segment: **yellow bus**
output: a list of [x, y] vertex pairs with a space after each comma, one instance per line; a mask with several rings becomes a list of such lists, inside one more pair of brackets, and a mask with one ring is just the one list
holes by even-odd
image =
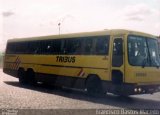
[[111, 30], [107, 30], [91, 32], [78, 33], [57, 35], [34, 37], [30, 38], [12, 39], [8, 40], [5, 54], [4, 59], [4, 63], [3, 72], [12, 76], [19, 78], [19, 82], [22, 84], [29, 83], [34, 84], [39, 82], [46, 83], [50, 83], [56, 85], [80, 89], [84, 89], [90, 94], [99, 94], [109, 92], [118, 95], [150, 94], [160, 91], [160, 62], [158, 52], [158, 44], [156, 36], [145, 33], [128, 30], [118, 29]]

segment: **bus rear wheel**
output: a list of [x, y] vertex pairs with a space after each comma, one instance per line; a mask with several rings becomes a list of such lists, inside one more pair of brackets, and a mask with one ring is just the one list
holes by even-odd
[[101, 79], [96, 76], [90, 76], [87, 80], [86, 89], [87, 87], [87, 94], [90, 96], [96, 96], [100, 97], [103, 96], [103, 90], [102, 86]]
[[35, 73], [32, 69], [28, 69], [27, 72], [28, 81], [30, 85], [36, 85], [37, 82], [35, 78]]
[[18, 71], [18, 73], [19, 83], [23, 85], [28, 83], [25, 71], [23, 70], [25, 69], [20, 68]]

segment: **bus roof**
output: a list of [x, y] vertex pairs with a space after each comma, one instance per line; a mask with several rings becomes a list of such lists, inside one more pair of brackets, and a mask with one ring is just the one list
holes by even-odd
[[19, 38], [9, 39], [8, 42], [16, 42], [27, 41], [42, 40], [57, 39], [69, 38], [80, 37], [93, 36], [108, 35], [121, 35], [130, 34], [143, 36], [147, 36], [152, 38], [156, 38], [156, 36], [149, 34], [141, 32], [129, 30], [121, 29], [112, 29], [110, 30], [106, 29], [102, 31], [85, 32], [76, 33], [64, 34], [57, 35], [41, 36], [33, 37], [23, 38]]

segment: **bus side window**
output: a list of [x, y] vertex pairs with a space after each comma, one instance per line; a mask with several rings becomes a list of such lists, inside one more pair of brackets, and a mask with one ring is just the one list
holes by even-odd
[[53, 50], [52, 54], [60, 54], [61, 52], [61, 41], [63, 40], [53, 40], [52, 45], [52, 49], [53, 47], [52, 52]]
[[42, 42], [38, 41], [36, 43], [35, 53], [37, 54], [41, 54], [41, 43]]
[[16, 53], [19, 54], [25, 54], [26, 52], [25, 51], [27, 48], [27, 42], [20, 42], [16, 44]]
[[51, 41], [41, 41], [41, 53], [44, 54], [50, 54], [51, 53], [52, 45]]
[[8, 54], [12, 54], [15, 53], [15, 44], [13, 43], [8, 43], [7, 45], [7, 49], [6, 53]]
[[83, 39], [78, 39], [76, 40], [75, 49], [75, 54], [76, 54], [80, 55], [82, 52], [82, 43]]
[[53, 54], [54, 51], [53, 42], [52, 40], [48, 40], [47, 42], [46, 40], [46, 54]]
[[75, 40], [74, 39], [70, 39], [69, 41], [68, 39], [67, 46], [67, 54], [73, 54], [75, 51], [75, 45], [74, 47], [75, 43]]
[[65, 47], [66, 45], [65, 49], [65, 53], [68, 54], [74, 55], [72, 54], [77, 55], [81, 54], [81, 52], [82, 44], [81, 46], [82, 42], [81, 43], [82, 40], [77, 38], [75, 39], [67, 39], [65, 45], [66, 43]]
[[61, 48], [62, 50], [62, 54], [67, 54], [67, 40], [65, 38], [62, 42]]
[[38, 48], [37, 41], [31, 41], [29, 42], [28, 43], [28, 49], [27, 53], [32, 54], [37, 54], [38, 50]]
[[82, 52], [82, 39], [76, 39], [74, 40], [73, 49], [74, 49], [73, 54], [80, 55]]
[[66, 50], [66, 40], [65, 39], [61, 39], [63, 40], [59, 40], [61, 41], [60, 49], [59, 52], [60, 50], [59, 54], [65, 54]]
[[89, 38], [85, 39], [85, 40], [84, 44], [85, 42], [84, 49], [84, 54], [88, 54], [88, 55], [92, 54], [93, 48], [93, 39], [92, 38]]
[[104, 36], [101, 37], [96, 39], [96, 52], [94, 52], [98, 55], [108, 55], [109, 45], [109, 38], [108, 38]]

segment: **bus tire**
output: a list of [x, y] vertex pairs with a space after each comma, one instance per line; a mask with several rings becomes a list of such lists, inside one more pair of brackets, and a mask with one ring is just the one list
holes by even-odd
[[99, 97], [103, 95], [103, 90], [101, 80], [100, 78], [94, 75], [91, 76], [90, 75], [88, 79], [87, 77], [86, 89], [87, 87], [87, 94], [90, 96], [98, 96]]
[[32, 69], [28, 69], [27, 72], [28, 81], [30, 85], [36, 85], [37, 81], [36, 83], [35, 74], [35, 73]]
[[24, 85], [28, 83], [26, 76], [26, 74], [24, 70], [25, 69], [20, 68], [18, 71], [18, 75], [19, 81], [20, 84]]

